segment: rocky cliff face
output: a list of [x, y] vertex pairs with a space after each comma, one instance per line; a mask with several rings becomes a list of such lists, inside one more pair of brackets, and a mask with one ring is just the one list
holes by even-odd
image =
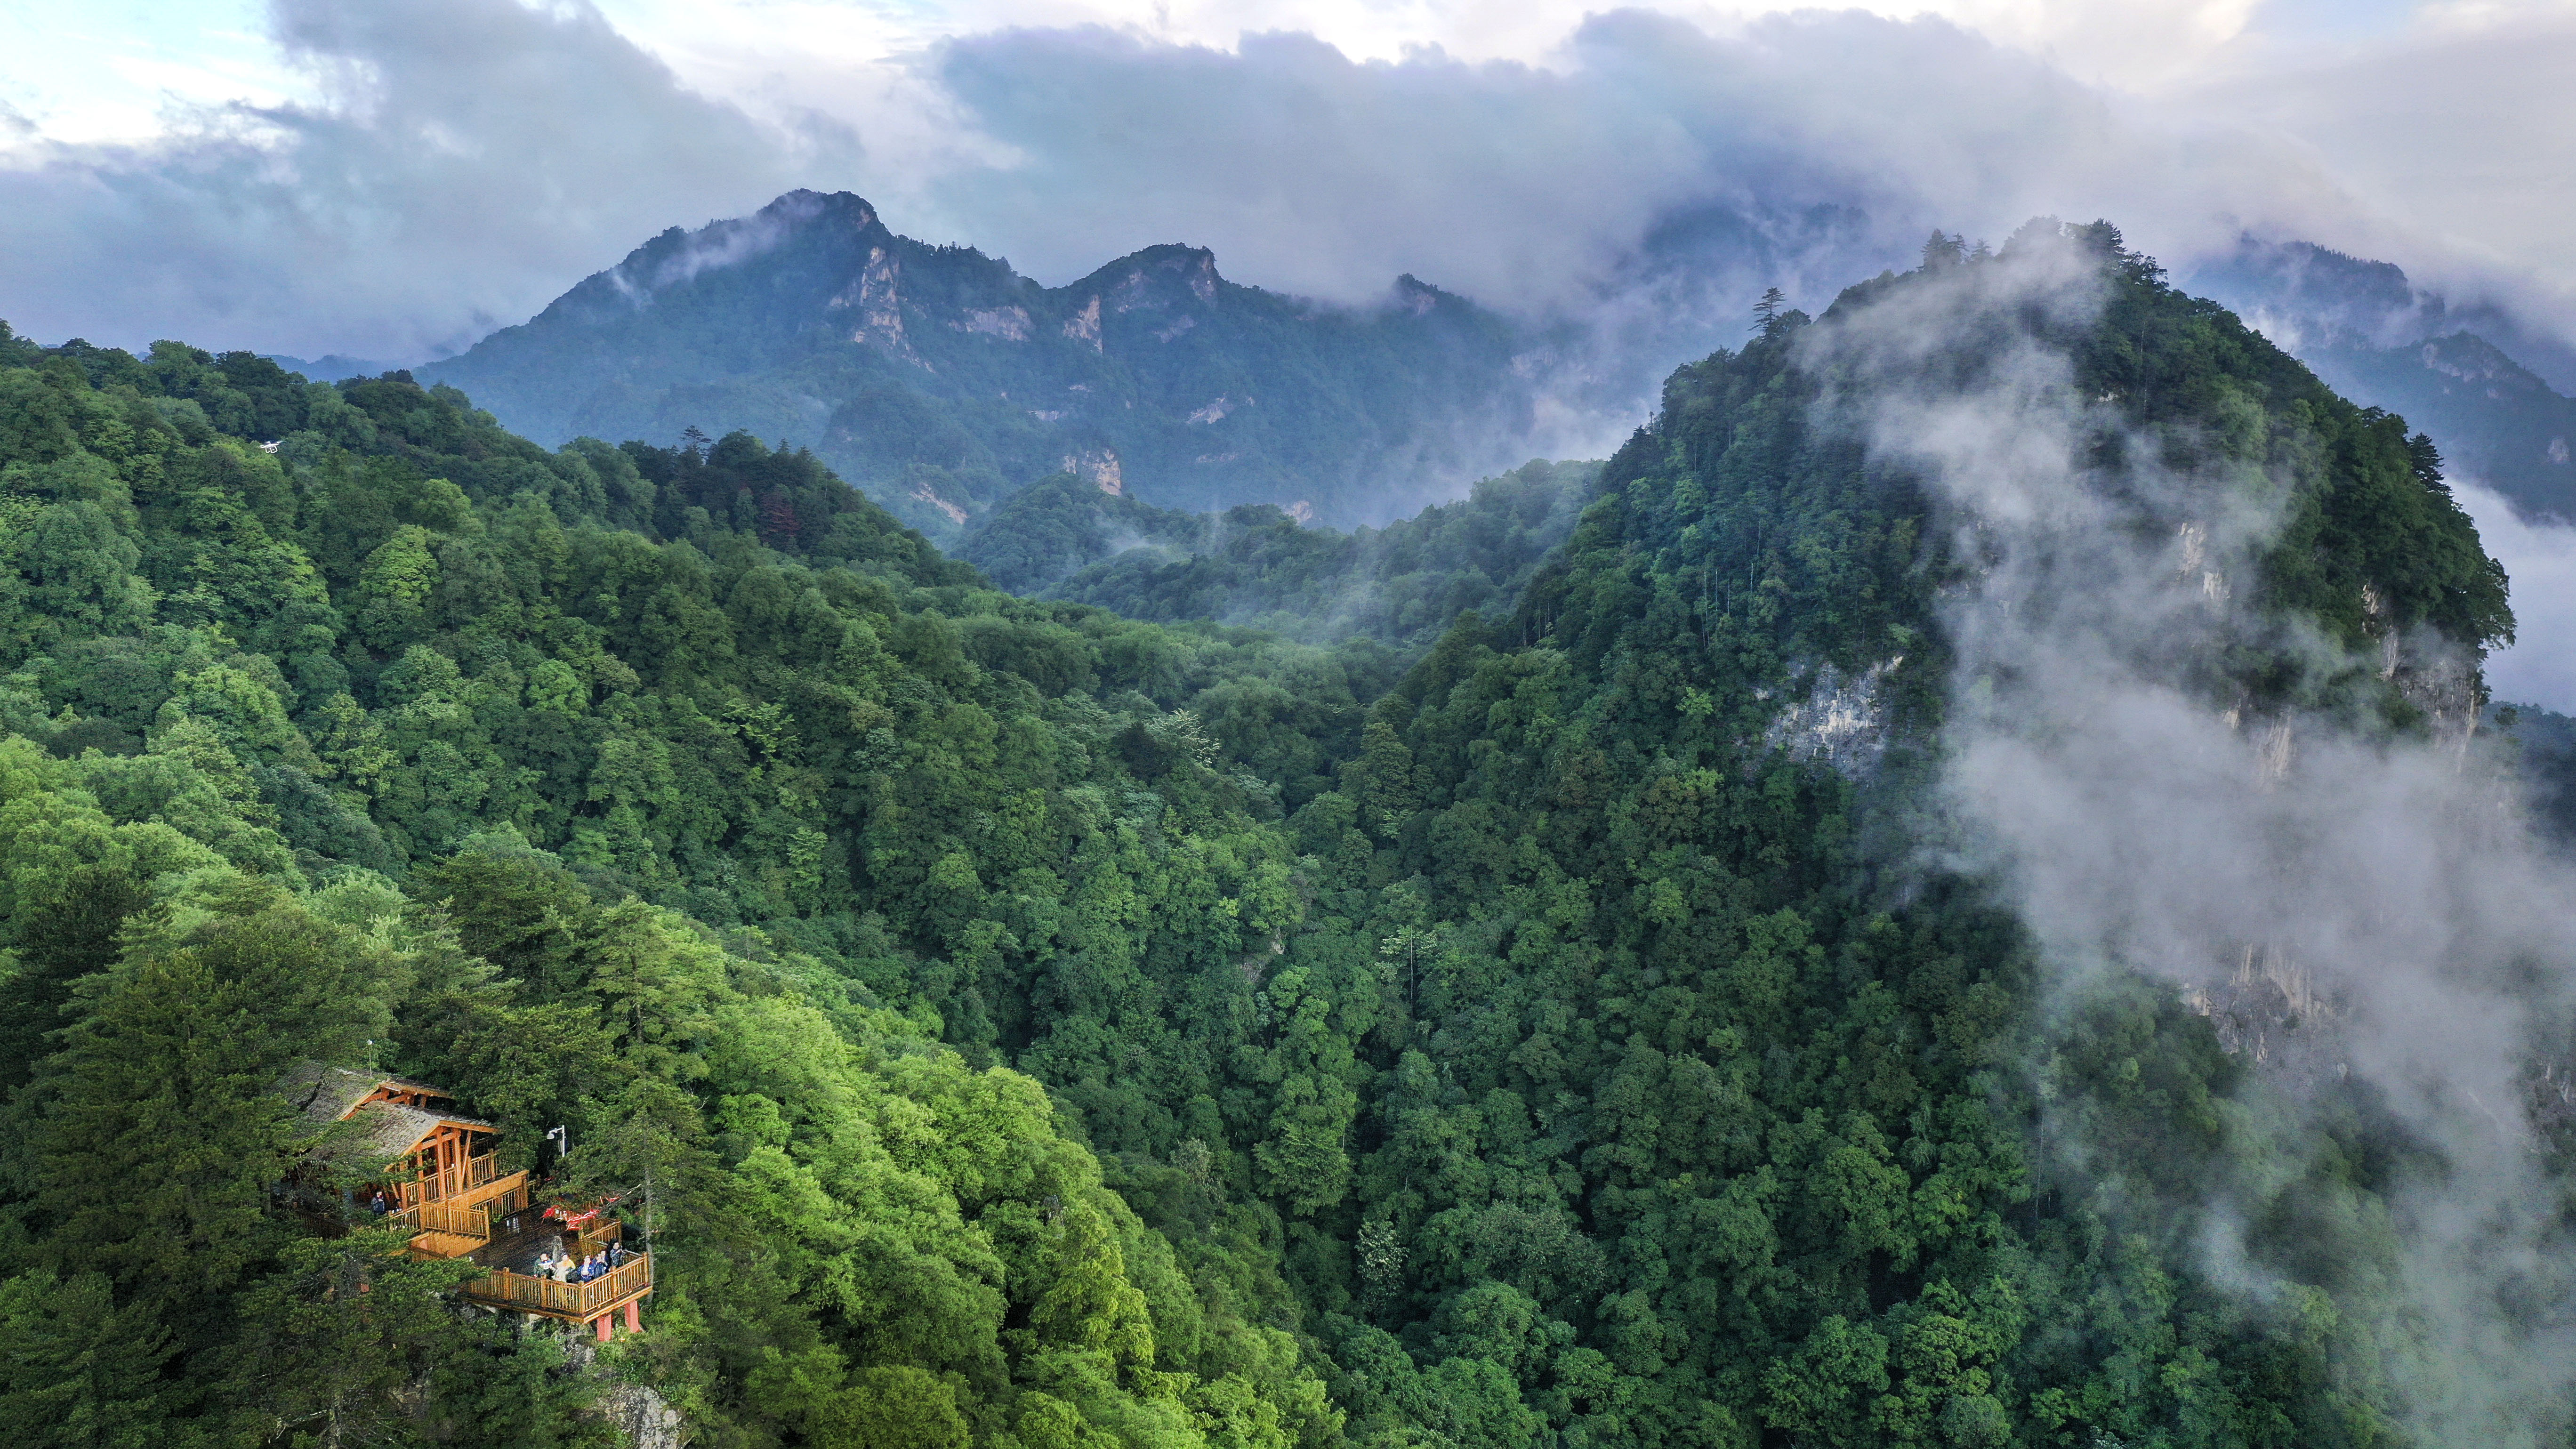
[[2233, 968], [2213, 972], [2210, 980], [2185, 989], [2184, 1003], [2210, 1020], [2223, 1050], [2245, 1056], [2255, 1067], [2303, 1087], [2339, 1078], [2346, 1072], [2336, 1027], [2344, 1014], [2321, 986], [2316, 971], [2284, 949], [2271, 943], [2246, 944]]
[[618, 1384], [601, 1397], [599, 1411], [614, 1424], [628, 1449], [681, 1449], [688, 1441], [681, 1416], [651, 1389], [636, 1385]]

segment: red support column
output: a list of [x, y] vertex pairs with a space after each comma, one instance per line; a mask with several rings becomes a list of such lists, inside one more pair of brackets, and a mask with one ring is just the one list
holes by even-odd
[[629, 1332], [640, 1332], [640, 1300], [630, 1300], [624, 1307], [625, 1326]]
[[599, 1343], [609, 1343], [613, 1334], [614, 1314], [604, 1314], [592, 1322]]

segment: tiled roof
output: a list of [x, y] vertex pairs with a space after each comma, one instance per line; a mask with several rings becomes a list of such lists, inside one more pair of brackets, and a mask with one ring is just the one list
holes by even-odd
[[364, 1105], [349, 1122], [354, 1130], [315, 1153], [326, 1162], [353, 1159], [370, 1166], [389, 1164], [403, 1157], [446, 1122], [485, 1132], [498, 1132], [493, 1124], [378, 1100]]
[[374, 1102], [362, 1107], [351, 1121], [359, 1130], [346, 1147], [332, 1154], [363, 1152], [373, 1160], [387, 1163], [402, 1156], [434, 1132], [442, 1119], [436, 1113], [386, 1102]]
[[361, 1072], [308, 1061], [291, 1071], [278, 1087], [302, 1119], [304, 1136], [316, 1136], [346, 1121], [352, 1126], [332, 1135], [335, 1139], [315, 1154], [325, 1160], [354, 1159], [374, 1166], [389, 1163], [407, 1154], [444, 1121], [483, 1131], [498, 1132], [497, 1126], [455, 1115], [384, 1101], [367, 1101], [380, 1087], [389, 1086], [446, 1097], [445, 1090], [392, 1077], [380, 1072]]
[[391, 1079], [384, 1074], [360, 1072], [316, 1062], [304, 1062], [291, 1071], [278, 1087], [306, 1122], [321, 1127], [342, 1120], [359, 1103]]

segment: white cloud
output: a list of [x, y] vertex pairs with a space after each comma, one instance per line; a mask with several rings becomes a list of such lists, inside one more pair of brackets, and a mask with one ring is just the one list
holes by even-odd
[[173, 106], [278, 103], [295, 93], [296, 78], [262, 29], [262, 0], [194, 0], [183, 8], [140, 0], [87, 0], [81, 4], [0, 6], [0, 97], [58, 142], [132, 142], [150, 139], [166, 130]]
[[2461, 299], [2488, 292], [2542, 311], [2561, 330], [2576, 330], [2576, 264], [2564, 246], [2568, 224], [2576, 215], [2576, 96], [2566, 84], [2576, 67], [2576, 7], [2554, 4], [2439, 13], [2392, 36], [2225, 79], [2175, 96], [2174, 103], [2299, 148], [2384, 221], [2339, 247], [2382, 254]]
[[2501, 496], [2470, 480], [2453, 479], [2455, 494], [2474, 519], [2487, 552], [2504, 565], [2511, 581], [2511, 602], [2518, 622], [2516, 643], [2489, 656], [2485, 672], [2494, 698], [2501, 702], [2537, 704], [2560, 713], [2576, 714], [2576, 528], [2523, 520]]
[[0, 178], [0, 313], [27, 335], [132, 344], [174, 334], [212, 346], [412, 358], [528, 315], [571, 282], [666, 227], [749, 210], [816, 173], [846, 175], [857, 146], [839, 127], [756, 122], [737, 108], [692, 92], [589, 9], [533, 10], [507, 0], [279, 0], [270, 21], [304, 100], [283, 104], [178, 107], [166, 132], [139, 144], [26, 142]]
[[[606, 0], [605, 8], [619, 25], [696, 78], [690, 57], [723, 54], [733, 66], [750, 56], [773, 56], [793, 69], [796, 57], [823, 55], [842, 65], [871, 61], [933, 39], [1015, 28], [1109, 27], [1167, 43], [1232, 48], [1243, 35], [1290, 31], [1312, 35], [1356, 60], [1396, 61], [1425, 48], [1468, 60], [1504, 59], [1546, 65], [1566, 35], [1604, 7], [1579, 3], [1529, 3], [1525, 0], [954, 0], [936, 5], [830, 0]], [[1880, 0], [1832, 8], [1902, 20], [1933, 16], [2059, 64], [2078, 76], [2137, 86], [2189, 70], [2244, 34], [2263, 0]], [[1719, 31], [1786, 7], [1730, 0], [1682, 0], [1646, 8]]]
[[988, 137], [1010, 148], [1018, 164], [929, 175], [919, 202], [1042, 272], [1067, 273], [1144, 242], [1184, 238], [1212, 245], [1233, 271], [1272, 284], [1338, 296], [1369, 294], [1406, 269], [1504, 305], [1576, 299], [1624, 265], [1650, 228], [1676, 211], [1721, 204], [1748, 214], [1793, 215], [1813, 206], [1856, 206], [1909, 247], [1933, 223], [1999, 235], [2038, 211], [2121, 218], [2148, 246], [2182, 250], [2232, 239], [2239, 225], [2299, 225], [2345, 208], [2325, 176], [2249, 138], [2158, 126], [2123, 103], [1936, 19], [1897, 23], [1848, 14], [1766, 18], [1720, 35], [1637, 11], [1591, 19], [1543, 67], [1419, 54], [1400, 62], [1359, 62], [1301, 34], [1246, 36], [1234, 49], [1167, 45], [1117, 30], [1021, 31], [951, 41], [937, 53], [936, 74]]

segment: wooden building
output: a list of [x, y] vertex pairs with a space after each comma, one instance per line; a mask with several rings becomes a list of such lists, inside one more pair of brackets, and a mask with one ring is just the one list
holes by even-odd
[[652, 1291], [650, 1253], [630, 1254], [613, 1270], [588, 1282], [565, 1282], [513, 1268], [558, 1244], [581, 1259], [617, 1243], [621, 1231], [613, 1217], [590, 1229], [567, 1228], [538, 1213], [528, 1171], [499, 1172], [495, 1153], [500, 1128], [450, 1111], [451, 1095], [440, 1088], [387, 1075], [307, 1062], [279, 1085], [318, 1142], [306, 1162], [336, 1181], [361, 1180], [350, 1194], [361, 1209], [380, 1210], [389, 1222], [412, 1230], [408, 1251], [423, 1257], [471, 1259], [492, 1271], [462, 1289], [470, 1300], [493, 1307], [588, 1324], [605, 1341], [620, 1314], [629, 1330], [640, 1329], [640, 1301]]

